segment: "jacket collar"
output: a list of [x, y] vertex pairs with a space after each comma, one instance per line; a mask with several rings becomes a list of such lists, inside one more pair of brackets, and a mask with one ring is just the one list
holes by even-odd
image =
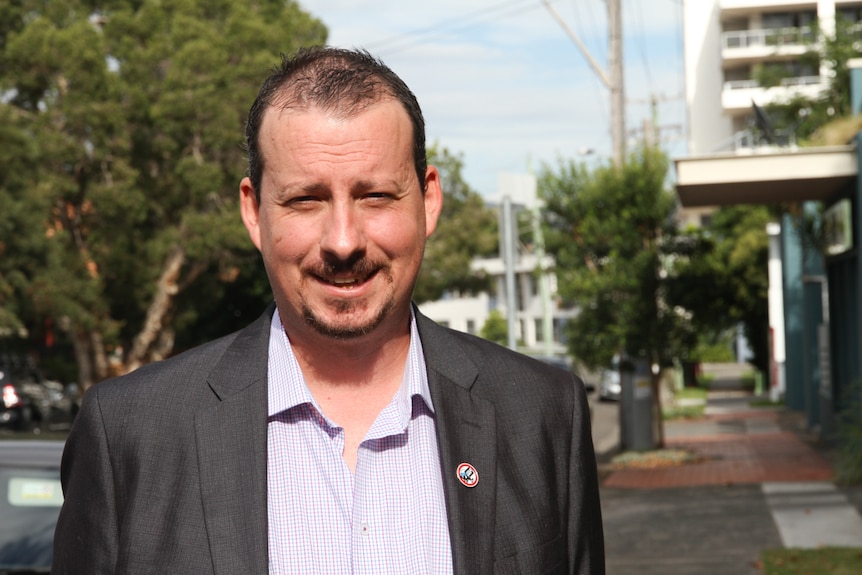
[[[473, 391], [480, 377], [480, 370], [448, 331], [417, 312], [417, 320], [425, 354], [431, 396], [437, 409], [437, 431], [442, 473], [449, 523], [455, 573], [483, 574], [493, 572], [494, 532], [497, 476], [496, 425], [494, 405]], [[474, 487], [467, 487], [458, 479], [458, 467], [464, 463], [472, 465], [479, 476]]]

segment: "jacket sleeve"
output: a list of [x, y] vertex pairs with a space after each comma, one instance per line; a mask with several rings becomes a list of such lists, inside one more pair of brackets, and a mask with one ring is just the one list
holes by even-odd
[[118, 518], [115, 479], [109, 454], [109, 447], [102, 419], [97, 386], [87, 392], [67, 440], [61, 464], [61, 479], [64, 496], [64, 502], [59, 515], [54, 538], [52, 573], [56, 575], [98, 575], [115, 573], [118, 545]]
[[584, 385], [578, 380], [575, 389], [569, 476], [569, 562], [571, 573], [575, 575], [605, 575], [605, 559], [603, 531], [596, 459], [591, 434], [590, 413]]

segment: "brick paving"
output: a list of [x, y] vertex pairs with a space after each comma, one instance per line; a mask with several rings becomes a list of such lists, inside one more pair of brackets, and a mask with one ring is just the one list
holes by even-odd
[[666, 447], [670, 449], [683, 449], [695, 456], [695, 462], [652, 468], [609, 468], [602, 485], [606, 487], [639, 489], [717, 485], [752, 484], [768, 482], [828, 481], [834, 476], [830, 462], [794, 431], [783, 429], [778, 425], [778, 413], [773, 410], [755, 410], [708, 417], [675, 425], [674, 433], [666, 438]]

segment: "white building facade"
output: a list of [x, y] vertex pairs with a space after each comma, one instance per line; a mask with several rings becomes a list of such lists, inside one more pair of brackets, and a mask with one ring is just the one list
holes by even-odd
[[[831, 70], [802, 56], [817, 47], [817, 29], [828, 35], [834, 33], [836, 17], [855, 22], [862, 20], [862, 0], [685, 0], [683, 14], [687, 111], [688, 115], [688, 153], [694, 155], [730, 151], [750, 153], [764, 143], [750, 129], [755, 121], [754, 103], [760, 107], [788, 100], [797, 95], [815, 97], [828, 87]], [[779, 145], [794, 145], [793, 134], [777, 133], [774, 140]], [[762, 85], [761, 80], [771, 72], [781, 78], [777, 85]]]
[[[540, 271], [552, 268], [553, 262], [550, 257], [545, 257], [540, 268], [538, 259], [535, 254], [526, 253], [519, 256], [515, 268], [516, 303], [515, 318], [515, 333], [519, 351], [533, 355], [554, 356], [566, 356], [564, 324], [576, 315], [575, 309], [562, 307], [557, 296], [556, 278], [552, 273]], [[493, 310], [497, 310], [503, 318], [508, 318], [505, 273], [505, 267], [502, 258], [488, 258], [473, 260], [472, 267], [476, 272], [483, 272], [492, 278], [492, 289], [490, 293], [483, 293], [473, 296], [448, 297], [419, 305], [421, 311], [436, 322], [457, 330], [478, 335]]]

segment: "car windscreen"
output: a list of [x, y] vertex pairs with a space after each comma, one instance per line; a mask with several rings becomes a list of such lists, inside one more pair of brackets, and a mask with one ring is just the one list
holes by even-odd
[[8, 467], [0, 467], [0, 571], [19, 568], [41, 569], [50, 567], [52, 556], [52, 545], [54, 529], [63, 499], [58, 470], [44, 470]]

